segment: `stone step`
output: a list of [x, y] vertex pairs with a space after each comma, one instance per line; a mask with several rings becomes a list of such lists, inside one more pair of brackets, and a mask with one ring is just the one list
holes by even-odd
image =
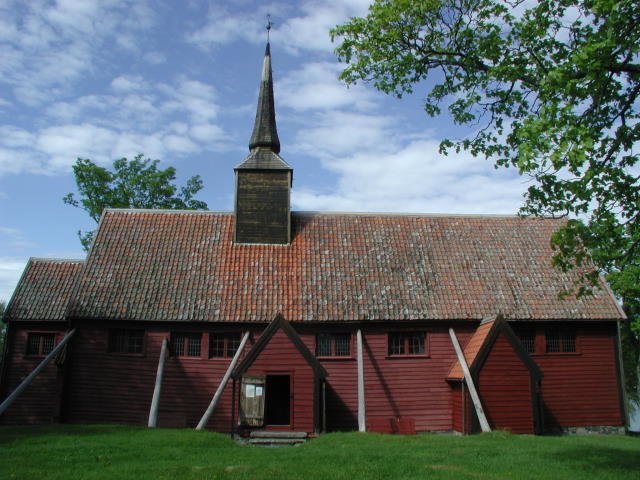
[[306, 439], [302, 438], [251, 438], [248, 443], [252, 445], [267, 446], [295, 445], [305, 443]]
[[301, 439], [303, 440], [307, 438], [307, 432], [283, 431], [252, 431], [250, 434], [250, 438], [255, 439], [261, 438], [274, 439]]

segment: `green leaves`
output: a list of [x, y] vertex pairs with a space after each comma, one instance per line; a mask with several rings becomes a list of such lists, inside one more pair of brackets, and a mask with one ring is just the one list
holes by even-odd
[[497, 166], [513, 166], [533, 180], [520, 213], [527, 215], [565, 216], [572, 219], [554, 236], [555, 264], [562, 269], [578, 269], [582, 275], [574, 293], [587, 294], [604, 273], [617, 295], [639, 312], [640, 301], [640, 153], [640, 11], [637, 0], [540, 0], [529, 5], [517, 0], [375, 0], [365, 18], [355, 18], [331, 30], [332, 39], [339, 41], [335, 53], [346, 65], [341, 77], [346, 83], [369, 82], [383, 92], [399, 96], [420, 89], [425, 90], [425, 113], [435, 117], [446, 109], [454, 122], [474, 126], [476, 134], [464, 139], [442, 139], [441, 152], [467, 150], [494, 160]]
[[[105, 208], [142, 208], [165, 209], [207, 209], [206, 203], [193, 198], [203, 187], [202, 179], [197, 175], [188, 179], [186, 185], [179, 189], [174, 183], [176, 176], [175, 168], [158, 169], [159, 160], [151, 160], [140, 154], [131, 160], [123, 158], [114, 161], [112, 171], [97, 165], [87, 159], [78, 159], [73, 167], [80, 200], [76, 199], [73, 193], [69, 193], [62, 198], [65, 204], [84, 209], [97, 224]], [[88, 250], [92, 242], [94, 232], [84, 232], [79, 231], [78, 235], [84, 249]]]

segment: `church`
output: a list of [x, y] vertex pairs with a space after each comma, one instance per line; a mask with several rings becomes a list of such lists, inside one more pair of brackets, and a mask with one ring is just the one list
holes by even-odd
[[1, 424], [108, 423], [207, 429], [245, 436], [257, 431], [294, 432], [311, 436], [328, 431], [353, 430], [406, 434], [429, 431], [469, 433], [497, 429], [530, 434], [625, 430], [625, 415], [617, 324], [626, 318], [603, 280], [593, 296], [560, 298], [559, 293], [571, 288], [577, 274], [553, 269], [550, 237], [564, 220], [505, 216], [299, 212], [290, 210], [293, 169], [281, 156], [276, 124], [270, 49], [267, 43], [254, 127], [247, 156], [235, 169], [234, 212], [105, 209], [85, 261], [31, 258], [7, 307], [8, 335], [0, 381], [0, 400], [9, 399], [0, 414]]

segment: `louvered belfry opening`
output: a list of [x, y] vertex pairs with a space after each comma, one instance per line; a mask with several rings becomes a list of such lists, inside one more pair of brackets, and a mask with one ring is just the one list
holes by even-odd
[[241, 164], [235, 168], [235, 230], [234, 239], [236, 243], [257, 244], [289, 244], [291, 240], [290, 195], [292, 180], [292, 168], [279, 156], [280, 146], [276, 125], [270, 47], [267, 42], [264, 60], [254, 128], [249, 144], [250, 153]]

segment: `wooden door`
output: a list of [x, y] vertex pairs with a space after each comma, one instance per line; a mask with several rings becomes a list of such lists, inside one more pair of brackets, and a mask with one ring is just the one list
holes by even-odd
[[257, 427], [264, 425], [265, 377], [251, 376], [242, 377], [240, 397], [240, 424]]

